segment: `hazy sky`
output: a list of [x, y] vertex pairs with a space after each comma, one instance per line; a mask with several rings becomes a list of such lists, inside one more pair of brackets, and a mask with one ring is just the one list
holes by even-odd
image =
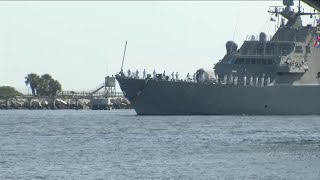
[[[95, 88], [98, 84], [102, 83], [106, 75], [116, 74], [120, 69], [124, 46], [126, 39], [128, 43], [124, 67], [125, 72], [128, 68], [132, 70], [139, 69], [141, 73], [144, 67], [150, 73], [154, 68], [158, 72], [167, 72], [178, 71], [182, 77], [189, 72], [193, 73], [200, 68], [210, 69], [220, 59], [225, 55], [225, 42], [233, 39], [240, 46], [248, 34], [258, 35], [261, 30], [269, 34], [274, 34], [276, 22], [269, 22], [270, 14], [267, 13], [269, 6], [282, 4], [282, 1], [208, 1], [198, 2], [194, 1], [176, 2], [147, 1], [113, 2], [103, 1], [91, 2], [85, 1], [63, 2], [29, 2], [17, 1], [15, 2], [0, 2], [0, 86], [5, 85], [13, 86], [20, 90], [25, 89], [24, 78], [30, 72], [40, 74], [49, 73], [62, 84], [64, 90], [90, 90]], [[312, 8], [308, 7], [304, 9], [308, 11]]]

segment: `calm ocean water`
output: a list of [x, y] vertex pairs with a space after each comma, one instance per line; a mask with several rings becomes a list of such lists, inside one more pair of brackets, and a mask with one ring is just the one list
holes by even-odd
[[53, 111], [29, 110], [2, 110], [0, 114], [0, 179], [320, 179], [320, 116], [136, 116], [134, 110], [91, 111], [87, 110], [57, 110]]

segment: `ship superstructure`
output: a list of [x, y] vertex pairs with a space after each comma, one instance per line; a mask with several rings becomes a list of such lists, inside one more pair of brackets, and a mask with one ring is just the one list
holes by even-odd
[[[269, 11], [277, 16], [281, 15], [282, 17], [280, 26], [274, 36], [269, 39], [265, 33], [261, 32], [258, 37], [250, 36], [246, 39], [241, 47], [237, 50], [237, 44], [232, 41], [228, 41], [226, 44], [227, 53], [224, 58], [215, 65], [215, 72], [218, 77], [218, 82], [222, 82], [227, 79], [224, 83], [230, 82], [230, 78], [238, 77], [238, 79], [242, 79], [244, 81], [245, 85], [249, 83], [266, 85], [272, 83], [273, 85], [290, 84], [315, 84], [319, 85], [318, 72], [320, 73], [320, 60], [318, 54], [319, 48], [313, 44], [320, 32], [312, 25], [303, 26], [302, 23], [301, 16], [306, 15], [312, 16], [317, 13], [310, 13], [294, 12], [291, 8], [293, 5], [293, 1], [284, 1], [286, 8], [278, 7], [272, 7]], [[288, 20], [285, 24], [284, 18]], [[259, 82], [255, 82], [257, 79]]]

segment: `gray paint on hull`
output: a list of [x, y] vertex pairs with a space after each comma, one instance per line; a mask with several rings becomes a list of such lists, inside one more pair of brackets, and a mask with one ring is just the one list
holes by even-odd
[[138, 115], [206, 115], [211, 114], [216, 115], [240, 115], [244, 114], [263, 115], [293, 115], [316, 114], [320, 114], [320, 86], [317, 85], [313, 86], [304, 85], [296, 86], [285, 85], [257, 87], [253, 86], [238, 86], [230, 85], [208, 84], [183, 82], [157, 81], [149, 80], [140, 95], [131, 100], [131, 102]]

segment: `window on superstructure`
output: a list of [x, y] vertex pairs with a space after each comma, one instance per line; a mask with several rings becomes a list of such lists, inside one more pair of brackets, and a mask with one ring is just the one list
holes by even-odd
[[261, 64], [261, 59], [257, 59], [257, 64]]
[[244, 59], [242, 58], [238, 58], [237, 60], [236, 58], [235, 64], [244, 64]]
[[290, 43], [286, 42], [284, 43], [279, 43], [278, 50], [279, 50], [279, 54], [282, 55], [287, 55], [293, 51], [294, 47], [294, 43]]
[[267, 59], [267, 64], [270, 65], [272, 64], [272, 59]]
[[305, 42], [305, 38], [298, 36], [296, 36], [296, 42]]
[[251, 59], [251, 64], [256, 64], [256, 60], [255, 59]]
[[264, 44], [263, 43], [259, 43], [256, 47], [256, 53], [259, 54], [263, 54], [264, 50]]
[[275, 44], [273, 43], [267, 43], [266, 45], [265, 54], [268, 55], [274, 54], [274, 48]]
[[303, 53], [303, 51], [302, 46], [296, 46], [295, 49], [295, 53]]
[[306, 52], [307, 53], [311, 53], [310, 46], [306, 46], [305, 48]]
[[250, 59], [246, 59], [245, 63], [248, 64], [250, 64]]

